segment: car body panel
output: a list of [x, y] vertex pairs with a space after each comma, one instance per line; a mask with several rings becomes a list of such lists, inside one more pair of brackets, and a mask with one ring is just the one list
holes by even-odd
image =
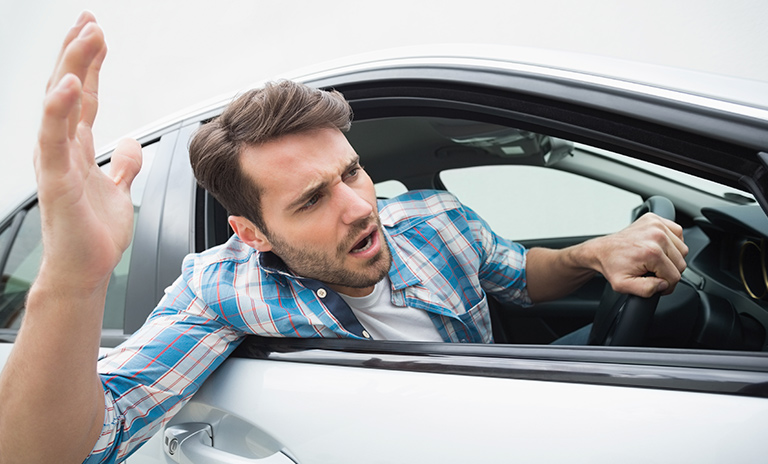
[[[768, 416], [768, 401], [752, 398], [579, 384], [342, 367], [256, 360], [232, 359], [211, 377], [189, 406], [177, 415], [170, 423], [205, 422], [215, 426], [233, 416], [254, 429], [243, 434], [247, 437], [269, 437], [287, 449], [298, 463], [308, 463], [539, 462], [720, 462], [727, 458], [743, 462], [757, 462], [764, 456], [753, 444], [759, 440]], [[251, 458], [265, 457], [251, 451]], [[245, 443], [239, 452], [250, 449]], [[245, 397], [240, 387], [249, 390]]]

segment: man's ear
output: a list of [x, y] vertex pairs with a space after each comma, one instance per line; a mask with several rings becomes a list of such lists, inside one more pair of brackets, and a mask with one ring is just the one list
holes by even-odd
[[271, 243], [263, 232], [246, 217], [232, 215], [228, 217], [228, 222], [234, 231], [243, 242], [260, 252], [266, 252], [272, 249]]

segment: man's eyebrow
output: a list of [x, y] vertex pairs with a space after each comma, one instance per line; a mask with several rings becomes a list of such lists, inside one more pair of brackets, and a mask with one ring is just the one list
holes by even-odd
[[309, 185], [302, 194], [301, 194], [292, 202], [288, 205], [287, 210], [293, 210], [299, 208], [305, 204], [314, 196], [319, 192], [323, 190], [327, 187], [330, 182], [328, 181], [322, 181], [322, 182], [314, 184]]
[[[326, 188], [332, 182], [329, 180], [325, 180], [320, 182], [308, 185], [302, 193], [292, 202], [288, 205], [287, 209], [291, 210], [299, 208], [309, 201], [312, 197]], [[360, 160], [359, 155], [355, 155], [353, 159], [349, 163], [343, 170], [342, 173], [345, 173], [359, 165]]]

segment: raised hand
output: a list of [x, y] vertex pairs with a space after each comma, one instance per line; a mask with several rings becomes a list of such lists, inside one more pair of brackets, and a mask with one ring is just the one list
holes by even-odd
[[104, 285], [132, 237], [133, 208], [130, 197], [130, 185], [141, 166], [141, 151], [137, 142], [126, 140], [121, 142], [113, 155], [110, 176], [105, 175], [95, 163], [92, 128], [97, 113], [99, 72], [107, 50], [103, 34], [90, 13], [83, 13], [66, 37], [47, 88], [42, 122], [34, 157], [42, 218], [44, 254], [40, 279], [51, 279], [58, 284], [79, 291], [98, 288]]
[[[133, 211], [129, 188], [141, 165], [141, 149], [136, 141], [122, 141], [113, 154], [110, 175], [104, 174], [95, 163], [92, 130], [98, 107], [98, 76], [106, 51], [103, 34], [90, 13], [84, 13], [68, 33], [47, 88], [41, 125], [34, 157], [43, 230], [43, 259], [39, 275], [29, 292], [24, 320], [9, 358], [0, 375], [0, 459], [4, 462], [82, 462], [93, 447], [101, 432], [104, 416], [104, 390], [96, 371], [104, 304], [110, 275], [131, 240]], [[41, 442], [39, 436], [42, 425], [55, 432]]]

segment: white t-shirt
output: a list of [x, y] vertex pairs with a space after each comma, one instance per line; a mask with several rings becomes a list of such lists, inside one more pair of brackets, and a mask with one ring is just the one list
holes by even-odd
[[442, 342], [443, 340], [426, 311], [416, 308], [395, 306], [391, 301], [391, 284], [389, 278], [385, 277], [382, 281], [378, 282], [371, 294], [363, 297], [353, 297], [343, 294], [339, 294], [348, 304], [359, 321], [374, 340], [397, 340]]

